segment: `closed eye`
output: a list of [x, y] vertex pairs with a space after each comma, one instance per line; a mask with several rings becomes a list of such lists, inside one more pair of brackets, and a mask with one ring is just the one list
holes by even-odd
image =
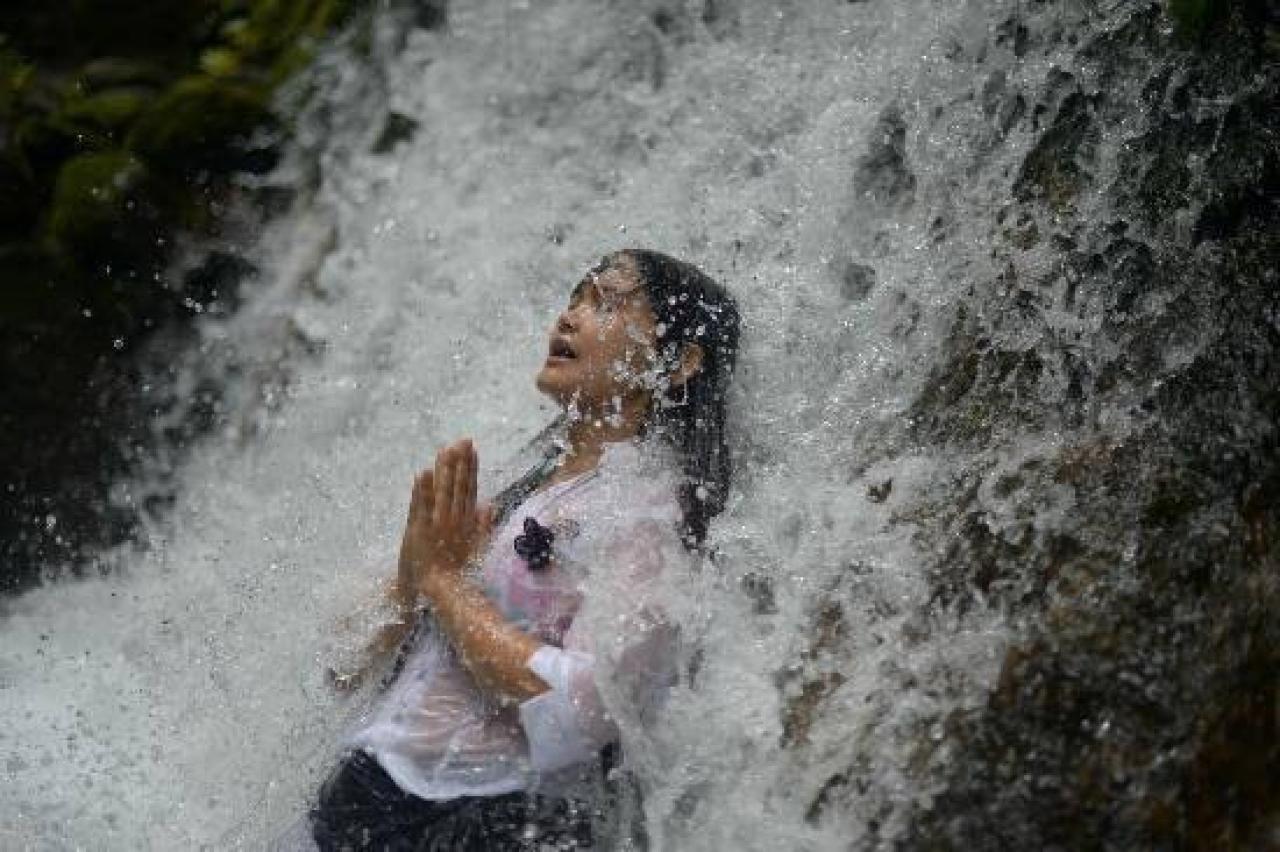
[[569, 301], [569, 306], [571, 309], [579, 305], [588, 294], [595, 289], [589, 286], [593, 283], [593, 278], [589, 276], [583, 279], [576, 285], [571, 293]]

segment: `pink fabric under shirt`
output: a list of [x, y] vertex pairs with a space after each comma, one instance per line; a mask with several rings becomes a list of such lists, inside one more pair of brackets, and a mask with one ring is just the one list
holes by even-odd
[[[507, 619], [544, 642], [527, 664], [551, 689], [518, 705], [501, 706], [480, 691], [441, 632], [429, 629], [411, 651], [399, 676], [361, 721], [347, 744], [370, 753], [403, 789], [425, 799], [494, 795], [537, 787], [549, 792], [578, 766], [593, 764], [601, 748], [620, 736], [606, 705], [617, 700], [627, 702], [627, 716], [657, 706], [673, 678], [675, 631], [663, 618], [657, 599], [659, 577], [677, 561], [689, 558], [677, 534], [680, 515], [671, 479], [646, 461], [635, 444], [609, 444], [596, 470], [530, 496], [495, 533], [477, 579]], [[551, 564], [533, 572], [512, 546], [527, 516], [556, 532]]]

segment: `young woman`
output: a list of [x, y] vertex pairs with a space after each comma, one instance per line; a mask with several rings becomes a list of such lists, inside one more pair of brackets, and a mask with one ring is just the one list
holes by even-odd
[[564, 408], [558, 443], [536, 467], [487, 505], [477, 504], [477, 454], [468, 439], [440, 450], [433, 466], [415, 479], [393, 593], [412, 634], [383, 637], [383, 647], [399, 644], [400, 654], [390, 682], [349, 739], [347, 755], [323, 786], [309, 823], [319, 848], [417, 850], [584, 848], [592, 845], [593, 815], [581, 787], [616, 758], [619, 715], [638, 720], [656, 707], [674, 675], [674, 634], [655, 599], [656, 580], [698, 549], [727, 492], [731, 467], [725, 440], [726, 394], [736, 355], [740, 321], [734, 301], [719, 285], [690, 265], [651, 250], [625, 250], [607, 257], [583, 278], [555, 323], [536, 385]]

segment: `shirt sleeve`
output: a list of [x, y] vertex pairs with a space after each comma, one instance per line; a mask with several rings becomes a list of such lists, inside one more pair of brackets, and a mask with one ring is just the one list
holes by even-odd
[[618, 739], [619, 733], [611, 704], [630, 718], [654, 711], [674, 679], [677, 631], [666, 618], [658, 598], [658, 581], [675, 548], [684, 552], [672, 525], [647, 519], [631, 525], [601, 553], [607, 573], [584, 600], [582, 609], [565, 635], [563, 648], [543, 644], [526, 663], [551, 689], [520, 704], [519, 715], [529, 745], [531, 765], [538, 771], [548, 772], [595, 759], [601, 748]]

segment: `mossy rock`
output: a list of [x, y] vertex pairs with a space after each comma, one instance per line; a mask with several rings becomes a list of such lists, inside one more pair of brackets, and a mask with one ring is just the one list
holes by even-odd
[[121, 87], [160, 89], [172, 75], [156, 63], [131, 57], [109, 56], [95, 59], [85, 64], [79, 71], [79, 80], [87, 92], [93, 93]]
[[105, 131], [118, 131], [123, 129], [142, 113], [152, 95], [146, 89], [130, 87], [111, 89], [85, 97], [75, 99], [64, 108], [62, 115], [68, 122], [79, 125], [83, 124], [93, 129]]
[[235, 81], [198, 75], [179, 80], [140, 116], [128, 136], [127, 147], [159, 168], [175, 172], [204, 170], [231, 171], [242, 166], [237, 145], [259, 127], [271, 121], [267, 93], [262, 88]]
[[14, 134], [15, 156], [19, 156], [32, 178], [38, 185], [50, 186], [63, 163], [77, 154], [102, 150], [110, 147], [110, 140], [104, 132], [82, 125], [78, 126], [59, 113], [49, 115], [37, 114], [30, 115], [18, 122]]
[[199, 61], [200, 69], [210, 76], [217, 78], [233, 78], [242, 72], [244, 63], [243, 58], [238, 51], [224, 47], [217, 47], [204, 51], [201, 55]]
[[1056, 212], [1063, 213], [1071, 209], [1076, 197], [1092, 179], [1086, 164], [1092, 160], [1097, 139], [1097, 129], [1090, 98], [1081, 91], [1075, 91], [1065, 97], [1059, 107], [1051, 125], [1025, 157], [1013, 188], [1014, 198], [1023, 202], [1040, 199]]
[[234, 27], [233, 32], [236, 45], [259, 57], [278, 55], [300, 38], [319, 37], [340, 17], [344, 7], [349, 4], [343, 0], [260, 0], [251, 5], [243, 25]]
[[120, 149], [79, 155], [67, 161], [58, 174], [47, 225], [50, 244], [74, 259], [87, 271], [95, 271], [99, 265], [113, 265], [115, 274], [139, 274], [159, 262], [160, 252], [156, 241], [164, 233], [156, 197], [156, 183], [144, 165], [132, 154]]

